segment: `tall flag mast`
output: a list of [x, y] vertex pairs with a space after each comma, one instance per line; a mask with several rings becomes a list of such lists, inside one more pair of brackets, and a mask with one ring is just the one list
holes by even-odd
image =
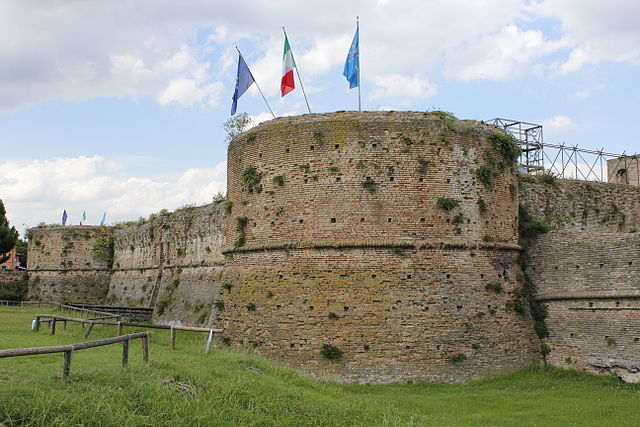
[[232, 98], [233, 101], [231, 111], [232, 116], [236, 113], [238, 100], [246, 91], [254, 82], [274, 119], [276, 118], [258, 84], [255, 80], [244, 59], [240, 51], [236, 46], [239, 55], [237, 76], [234, 94]]
[[360, 74], [359, 51], [359, 17], [357, 17], [357, 28], [351, 45], [348, 54], [345, 64], [343, 74], [349, 82], [349, 88], [358, 87], [358, 101], [359, 111], [361, 111], [361, 93]]
[[295, 68], [309, 113], [311, 113], [311, 110], [308, 101], [299, 72], [298, 66], [296, 65], [292, 51], [289, 43], [287, 34], [284, 26], [282, 26], [285, 38], [284, 42], [283, 61], [283, 69], [281, 83], [281, 96], [283, 97], [288, 93], [295, 89], [295, 84], [293, 74], [293, 69]]

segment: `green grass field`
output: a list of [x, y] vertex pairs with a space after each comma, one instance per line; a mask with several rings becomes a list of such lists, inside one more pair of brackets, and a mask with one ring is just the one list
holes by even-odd
[[[561, 370], [536, 368], [465, 384], [439, 384], [343, 385], [318, 381], [256, 356], [216, 349], [204, 356], [202, 334], [179, 332], [177, 350], [171, 351], [167, 332], [154, 330], [150, 344], [150, 364], [142, 364], [140, 341], [134, 341], [130, 350], [129, 367], [120, 367], [121, 344], [79, 351], [74, 355], [70, 379], [66, 384], [61, 381], [62, 354], [0, 359], [0, 424], [49, 426], [53, 425], [158, 426], [263, 425], [389, 426], [460, 425], [556, 426], [583, 425], [640, 425], [640, 386], [625, 384], [614, 378]], [[51, 336], [45, 325], [39, 332], [30, 332], [30, 324], [36, 312], [51, 312], [46, 309], [19, 309], [1, 307], [0, 312], [0, 349], [81, 342], [83, 332], [79, 324], [70, 324], [65, 331], [59, 323], [56, 336]], [[89, 339], [97, 339], [115, 335], [115, 327], [97, 326]]]

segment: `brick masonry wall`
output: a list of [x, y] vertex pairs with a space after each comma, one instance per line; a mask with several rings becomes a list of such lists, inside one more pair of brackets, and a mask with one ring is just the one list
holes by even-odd
[[28, 249], [29, 269], [30, 276], [28, 298], [39, 300], [60, 302], [65, 300], [80, 301], [94, 303], [103, 302], [108, 289], [111, 273], [110, 264], [106, 261], [95, 260], [92, 254], [91, 247], [97, 238], [112, 233], [111, 228], [91, 226], [60, 226], [58, 227], [32, 228]]
[[[259, 351], [322, 377], [342, 381], [384, 382], [411, 379], [459, 381], [495, 372], [519, 369], [539, 360], [538, 345], [530, 319], [505, 308], [520, 283], [517, 238], [517, 183], [510, 166], [502, 170], [494, 165], [495, 183], [493, 190], [479, 182], [474, 171], [500, 158], [485, 138], [497, 129], [474, 122], [447, 122], [430, 113], [362, 113], [350, 112], [277, 119], [256, 127], [231, 143], [228, 159], [228, 200], [233, 204], [227, 223], [224, 252], [229, 259], [223, 275], [229, 289], [221, 300], [225, 308], [212, 310], [212, 324], [225, 327], [224, 341]], [[345, 352], [341, 361], [327, 361], [319, 354], [323, 344], [335, 345]], [[242, 177], [251, 166], [262, 176], [251, 192]], [[437, 206], [439, 198], [452, 198], [460, 204], [449, 212]], [[490, 283], [500, 284], [506, 292], [499, 295], [484, 288]], [[244, 246], [233, 248], [244, 233]], [[246, 217], [246, 227], [238, 227], [239, 218]], [[480, 209], [478, 199], [484, 200], [486, 211]]]
[[576, 367], [594, 372], [612, 372], [627, 380], [640, 381], [640, 279], [640, 235], [633, 233], [602, 233], [567, 230], [550, 232], [540, 237], [528, 252], [527, 273], [537, 288], [537, 298], [548, 306], [548, 320], [549, 336], [545, 341], [552, 349], [546, 360], [557, 366]]
[[556, 185], [544, 184], [538, 180], [525, 175], [520, 181], [519, 198], [521, 204], [529, 206], [536, 215], [563, 229], [584, 230], [595, 232], [627, 232], [640, 230], [640, 188], [623, 184], [601, 183], [558, 179]]
[[147, 223], [119, 228], [115, 233], [113, 276], [111, 280], [107, 303], [155, 307], [154, 320], [161, 322], [193, 325], [205, 322], [213, 302], [219, 294], [219, 285], [224, 258], [221, 253], [224, 227], [222, 203], [217, 203], [204, 206], [183, 208], [173, 213], [162, 214]]

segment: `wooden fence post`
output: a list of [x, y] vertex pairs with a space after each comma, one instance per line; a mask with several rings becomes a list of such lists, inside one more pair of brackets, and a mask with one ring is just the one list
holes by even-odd
[[64, 364], [63, 368], [62, 379], [65, 380], [67, 379], [70, 373], [71, 364], [72, 360], [73, 350], [69, 351], [65, 351], [64, 354]]
[[149, 358], [148, 337], [148, 335], [142, 337], [141, 341], [142, 341], [143, 361], [148, 364]]
[[172, 326], [170, 330], [171, 348], [173, 350], [175, 350], [176, 340], [176, 332], [174, 328]]
[[122, 327], [122, 322], [120, 321], [118, 321], [117, 330], [117, 335], [120, 336], [122, 335], [123, 325]]
[[87, 339], [89, 336], [93, 328], [95, 323], [94, 322], [90, 322], [88, 327], [87, 328], [83, 337], [83, 339]]
[[52, 318], [51, 321], [51, 335], [55, 335], [56, 323], [56, 318]]
[[208, 354], [210, 351], [214, 334], [213, 331], [213, 329], [210, 329], [210, 330], [206, 344], [205, 349], [205, 354]]
[[122, 341], [123, 348], [122, 357], [122, 366], [125, 367], [127, 366], [128, 361], [129, 343], [129, 339]]

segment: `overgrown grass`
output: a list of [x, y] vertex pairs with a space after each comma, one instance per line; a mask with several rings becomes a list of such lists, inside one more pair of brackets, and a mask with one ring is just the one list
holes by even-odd
[[[153, 330], [150, 346], [150, 364], [142, 364], [139, 342], [132, 342], [128, 369], [120, 366], [121, 346], [117, 345], [79, 351], [74, 354], [70, 382], [61, 383], [62, 354], [0, 359], [0, 424], [19, 425], [98, 425], [164, 426], [187, 425], [299, 426], [303, 425], [326, 426], [347, 425], [351, 426], [496, 425], [510, 426], [603, 425], [634, 425], [640, 417], [640, 386], [624, 384], [611, 377], [593, 376], [575, 371], [535, 368], [465, 384], [437, 384], [345, 385], [318, 381], [258, 357], [226, 350], [215, 349], [208, 355], [203, 355], [202, 335], [178, 332], [177, 350], [170, 351], [168, 332]], [[69, 325], [65, 331], [60, 324], [56, 336], [51, 337], [46, 326], [38, 333], [28, 331], [34, 313], [48, 310], [24, 310], [2, 307], [0, 311], [0, 348], [53, 345], [83, 341], [79, 325]], [[97, 326], [90, 339], [112, 336], [116, 328]], [[192, 392], [177, 391], [179, 383]]]

